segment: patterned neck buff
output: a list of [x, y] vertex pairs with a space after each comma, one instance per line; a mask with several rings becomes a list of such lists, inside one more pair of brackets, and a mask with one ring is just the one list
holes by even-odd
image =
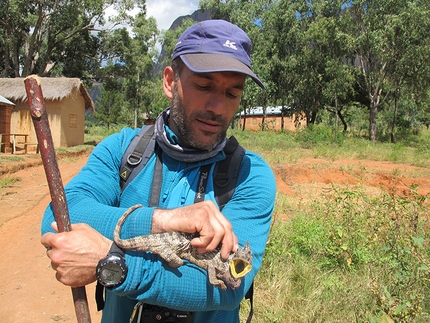
[[223, 139], [214, 149], [210, 151], [202, 150], [196, 148], [188, 147], [183, 147], [176, 143], [171, 140], [166, 132], [166, 129], [169, 118], [170, 112], [169, 107], [157, 117], [155, 124], [154, 130], [156, 138], [157, 143], [162, 150], [168, 155], [173, 158], [179, 161], [190, 163], [202, 161], [210, 158], [214, 156], [220, 152], [224, 147], [226, 143], [226, 138]]

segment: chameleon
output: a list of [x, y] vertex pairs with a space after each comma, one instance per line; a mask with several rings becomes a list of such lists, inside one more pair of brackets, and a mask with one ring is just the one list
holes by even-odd
[[221, 244], [212, 252], [199, 253], [196, 247], [192, 246], [190, 242], [193, 238], [198, 237], [198, 233], [191, 234], [178, 232], [173, 232], [154, 234], [139, 236], [127, 239], [121, 239], [120, 235], [122, 226], [129, 215], [136, 209], [143, 206], [138, 204], [131, 207], [119, 218], [114, 231], [114, 242], [121, 248], [127, 250], [133, 250], [147, 252], [149, 251], [158, 255], [172, 268], [176, 268], [184, 264], [183, 260], [187, 260], [192, 263], [206, 270], [208, 273], [209, 282], [213, 285], [224, 290], [229, 286], [232, 290], [239, 287], [244, 276], [252, 270], [252, 252], [248, 241], [244, 246], [239, 248], [236, 252], [230, 254], [227, 260], [223, 260], [220, 255]]

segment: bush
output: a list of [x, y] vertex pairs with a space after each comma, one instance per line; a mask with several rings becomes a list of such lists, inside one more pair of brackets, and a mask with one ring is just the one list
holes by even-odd
[[[334, 187], [325, 202], [314, 202], [310, 212], [297, 213], [290, 221], [282, 221], [276, 218], [272, 228], [263, 266], [257, 280], [257, 286], [268, 288], [259, 299], [264, 303], [256, 308], [265, 312], [255, 316], [265, 318], [256, 322], [424, 322], [428, 322], [430, 317], [430, 233], [428, 229], [428, 221], [429, 207], [426, 198], [415, 193], [414, 187], [410, 187], [410, 195], [404, 199], [384, 194], [378, 197], [370, 197], [360, 191], [339, 191]], [[282, 300], [277, 295], [282, 295]]]
[[308, 125], [308, 126], [297, 131], [296, 140], [300, 143], [303, 148], [311, 148], [317, 145], [323, 145], [330, 144], [335, 145], [342, 146], [345, 139], [345, 135], [341, 132], [337, 132], [330, 127], [322, 125]]

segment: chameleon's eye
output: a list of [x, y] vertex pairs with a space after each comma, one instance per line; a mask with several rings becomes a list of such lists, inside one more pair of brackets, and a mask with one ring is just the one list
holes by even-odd
[[252, 265], [247, 261], [243, 259], [239, 258], [235, 258], [230, 261], [230, 268], [232, 276], [237, 279], [243, 277], [252, 270]]

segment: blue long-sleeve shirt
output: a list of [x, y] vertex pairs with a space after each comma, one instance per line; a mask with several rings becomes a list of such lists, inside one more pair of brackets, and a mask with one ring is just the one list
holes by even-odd
[[[239, 322], [239, 305], [261, 265], [265, 247], [269, 232], [276, 191], [276, 185], [272, 171], [262, 158], [254, 153], [247, 151], [243, 158], [235, 191], [231, 199], [225, 206], [222, 212], [231, 223], [241, 246], [249, 241], [253, 254], [253, 269], [243, 280], [240, 288], [233, 290], [220, 290], [209, 283], [206, 271], [192, 264], [188, 263], [176, 269], [171, 268], [155, 254], [126, 250], [125, 260], [129, 270], [125, 282], [112, 290], [106, 291], [106, 302], [102, 317], [102, 323], [128, 323], [134, 306], [139, 301], [165, 307], [194, 312], [194, 322]], [[111, 240], [118, 219], [129, 207], [136, 204], [148, 206], [155, 163], [154, 155], [143, 169], [120, 195], [119, 172], [122, 157], [132, 139], [139, 132], [128, 128], [103, 140], [93, 151], [86, 164], [79, 173], [65, 188], [71, 223], [86, 223]], [[178, 161], [162, 153], [163, 168], [159, 207], [164, 208], [172, 208], [193, 204], [201, 165], [214, 163], [226, 157], [223, 151], [205, 161], [190, 164]], [[134, 211], [128, 218], [122, 229], [122, 237], [126, 238], [150, 234], [154, 207], [144, 207]], [[48, 206], [42, 222], [42, 233], [52, 231], [50, 224], [54, 219], [52, 208]], [[205, 198], [216, 202], [213, 190], [212, 174], [209, 175]]]

